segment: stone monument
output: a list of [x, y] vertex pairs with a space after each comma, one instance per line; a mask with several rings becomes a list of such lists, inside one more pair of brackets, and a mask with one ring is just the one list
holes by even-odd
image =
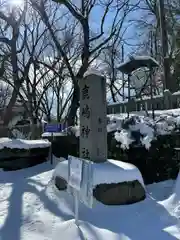
[[80, 158], [87, 159], [96, 163], [101, 163], [107, 161], [107, 114], [106, 91], [106, 82], [105, 78], [97, 74], [93, 73], [92, 74], [88, 74], [82, 79], [81, 79], [79, 84], [80, 88], [80, 154]]
[[[98, 73], [92, 73], [86, 75], [80, 82], [80, 150], [80, 158], [88, 160], [103, 166], [103, 164], [107, 159], [107, 118], [106, 87], [106, 80]], [[83, 179], [82, 183], [85, 183], [86, 188], [82, 187], [87, 194], [80, 193], [79, 198], [82, 203], [85, 195], [87, 200], [93, 195], [94, 198], [99, 201], [106, 205], [116, 205], [136, 202], [145, 199], [145, 193], [144, 189], [138, 181], [112, 182], [108, 183], [103, 181], [93, 189], [93, 174], [85, 172], [83, 167]], [[117, 172], [118, 170], [120, 176], [122, 173], [122, 168], [117, 165], [113, 165]], [[109, 166], [111, 169], [111, 164], [112, 163], [108, 162]], [[112, 172], [109, 174], [113, 174]]]
[[[80, 89], [80, 146], [79, 150], [80, 160], [82, 160], [81, 182], [80, 191], [75, 191], [69, 184], [68, 188], [68, 192], [74, 196], [75, 198], [76, 219], [78, 219], [78, 201], [82, 202], [88, 207], [93, 208], [93, 198], [106, 205], [116, 205], [137, 202], [143, 200], [145, 197], [145, 191], [140, 182], [136, 179], [133, 180], [125, 178], [123, 183], [121, 175], [125, 176], [126, 169], [125, 164], [128, 165], [127, 163], [123, 163], [123, 167], [121, 167], [119, 161], [114, 162], [115, 160], [107, 160], [107, 117], [106, 112], [107, 108], [106, 97], [106, 79], [97, 73], [87, 74], [79, 83]], [[98, 184], [94, 185], [94, 169], [96, 169], [96, 174], [100, 173], [103, 176]], [[64, 191], [64, 184], [62, 180], [59, 184], [59, 189]], [[107, 183], [107, 167], [109, 167], [109, 176], [110, 180]], [[70, 176], [70, 168], [67, 170], [69, 171], [68, 175]], [[114, 169], [116, 176], [114, 181]], [[132, 166], [126, 168], [131, 170]], [[106, 168], [104, 171], [104, 164]], [[69, 166], [73, 167], [70, 163]], [[139, 170], [137, 174], [140, 174]], [[97, 163], [99, 164], [92, 164]]]

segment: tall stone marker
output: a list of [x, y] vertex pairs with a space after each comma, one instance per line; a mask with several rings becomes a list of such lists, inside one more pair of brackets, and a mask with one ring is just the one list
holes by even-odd
[[80, 139], [80, 157], [92, 161], [96, 163], [101, 163], [107, 161], [107, 114], [106, 91], [106, 82], [105, 78], [97, 74], [89, 74], [80, 80]]

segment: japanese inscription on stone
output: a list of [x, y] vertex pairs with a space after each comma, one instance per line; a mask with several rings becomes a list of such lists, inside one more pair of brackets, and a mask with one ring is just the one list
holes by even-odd
[[82, 89], [82, 100], [89, 99], [89, 86], [87, 86], [86, 83]]
[[85, 137], [88, 138], [90, 131], [89, 127], [88, 126], [84, 127], [86, 126], [82, 126], [81, 133], [81, 135], [84, 139]]
[[82, 117], [88, 118], [89, 120], [90, 116], [90, 110], [88, 105], [86, 104], [82, 109]]
[[[89, 86], [85, 83], [81, 89], [80, 94], [81, 94], [81, 98], [80, 105], [81, 105], [80, 112], [80, 120], [81, 124], [80, 129], [80, 139], [82, 139], [82, 141], [85, 141], [89, 139], [90, 131], [91, 131], [90, 128], [89, 120], [90, 118], [90, 111], [89, 102], [90, 98], [89, 91]], [[90, 157], [90, 152], [88, 146], [84, 145], [86, 146], [82, 146], [80, 150], [80, 157], [81, 157], [85, 159], [89, 159]]]
[[107, 157], [107, 141], [106, 118], [106, 83], [105, 79], [97, 75], [93, 74], [89, 75], [80, 81], [80, 157], [82, 158], [89, 159], [95, 162], [102, 162], [106, 161]]

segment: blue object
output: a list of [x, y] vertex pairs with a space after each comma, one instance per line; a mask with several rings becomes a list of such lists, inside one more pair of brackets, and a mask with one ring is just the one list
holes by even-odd
[[50, 133], [56, 132], [60, 132], [66, 128], [66, 124], [62, 124], [58, 123], [60, 124], [45, 124], [44, 128], [44, 132], [52, 132]]

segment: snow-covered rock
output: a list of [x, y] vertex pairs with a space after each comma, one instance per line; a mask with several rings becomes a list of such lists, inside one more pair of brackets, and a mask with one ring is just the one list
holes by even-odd
[[[110, 159], [105, 162], [100, 164], [94, 163], [93, 164], [93, 186], [95, 187], [100, 184], [105, 183], [109, 184], [112, 183], [118, 183], [132, 181], [138, 180], [144, 187], [144, 184], [142, 176], [138, 168], [133, 165], [129, 163], [125, 163], [120, 161]], [[63, 161], [56, 165], [53, 175], [54, 178], [58, 176], [64, 179], [68, 182], [68, 160]]]
[[37, 140], [30, 140], [16, 139], [4, 138], [0, 138], [0, 149], [6, 148], [15, 149], [24, 149], [41, 148], [46, 148], [52, 145], [51, 144], [48, 140], [41, 140], [43, 139]]

